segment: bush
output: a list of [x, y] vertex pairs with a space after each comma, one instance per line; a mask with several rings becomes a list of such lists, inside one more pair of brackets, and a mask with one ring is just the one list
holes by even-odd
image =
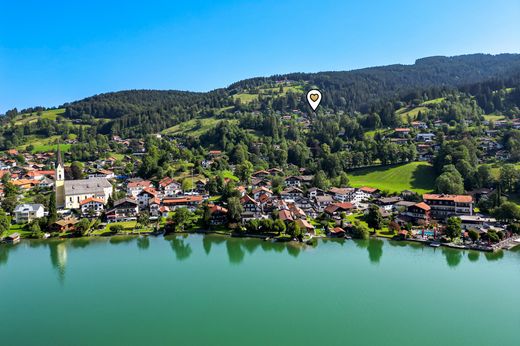
[[111, 225], [109, 228], [111, 232], [116, 233], [120, 232], [125, 228], [121, 225], [117, 225], [117, 224], [115, 225]]

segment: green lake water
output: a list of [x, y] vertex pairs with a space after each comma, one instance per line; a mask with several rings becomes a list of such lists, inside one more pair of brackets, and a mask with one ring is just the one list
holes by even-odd
[[361, 241], [320, 241], [317, 247], [303, 247], [287, 244], [275, 244], [254, 239], [240, 239], [215, 236], [190, 235], [152, 238], [112, 238], [57, 241], [24, 241], [14, 246], [0, 245], [0, 345], [13, 345], [520, 345], [520, 251], [513, 251], [494, 254], [425, 247], [420, 245], [379, 240]]

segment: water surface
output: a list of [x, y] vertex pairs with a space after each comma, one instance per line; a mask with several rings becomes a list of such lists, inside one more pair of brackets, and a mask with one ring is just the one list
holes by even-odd
[[0, 310], [2, 318], [0, 329], [3, 345], [173, 345], [518, 345], [520, 324], [520, 251], [493, 254], [463, 251], [379, 240], [361, 241], [322, 241], [315, 248], [286, 244], [275, 244], [254, 239], [238, 239], [213, 236], [190, 235], [153, 238], [84, 239], [61, 241], [26, 241], [14, 246], [0, 245]]

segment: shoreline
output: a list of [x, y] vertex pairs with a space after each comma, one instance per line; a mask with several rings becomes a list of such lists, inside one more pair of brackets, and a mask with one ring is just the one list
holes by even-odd
[[[76, 237], [61, 237], [37, 238], [24, 238], [20, 239], [32, 241], [36, 240], [41, 241], [66, 240], [98, 238], [127, 237], [156, 237], [163, 236], [163, 237], [179, 235], [192, 235], [196, 234], [205, 235], [216, 235], [231, 238], [246, 238], [283, 243], [291, 243], [312, 246], [309, 242], [320, 239], [329, 240], [364, 240], [362, 239], [356, 239], [349, 237], [330, 237], [322, 235], [315, 235], [302, 241], [297, 241], [293, 239], [285, 237], [280, 237], [276, 235], [251, 234], [247, 233], [240, 234], [229, 232], [214, 230], [193, 230], [195, 231], [174, 232], [168, 233], [152, 231], [150, 232], [130, 232], [107, 234], [94, 234]], [[420, 244], [425, 247], [442, 247], [460, 250], [476, 251], [490, 253], [506, 250], [510, 250], [520, 245], [520, 241], [517, 244], [507, 248], [492, 246], [487, 247], [477, 246], [462, 245], [451, 243], [445, 243], [424, 239], [414, 239], [410, 238], [404, 239], [394, 239], [389, 237], [374, 235], [365, 240], [376, 239], [406, 243], [411, 243]], [[21, 241], [12, 243], [5, 241], [1, 241], [0, 244], [15, 245]], [[439, 244], [436, 246], [431, 246], [432, 243]], [[520, 236], [515, 239], [520, 240]]]

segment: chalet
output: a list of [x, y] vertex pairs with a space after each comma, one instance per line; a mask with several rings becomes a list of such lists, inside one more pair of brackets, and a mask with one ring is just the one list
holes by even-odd
[[240, 202], [244, 211], [256, 213], [260, 212], [260, 208], [259, 203], [248, 195], [244, 195], [240, 200]]
[[270, 198], [271, 196], [272, 198], [273, 192], [267, 188], [263, 187], [260, 187], [252, 191], [253, 197], [255, 200], [259, 200], [260, 196], [262, 195], [266, 195]]
[[431, 207], [431, 213], [432, 217], [437, 218], [446, 218], [455, 215], [473, 215], [473, 197], [469, 195], [458, 195], [436, 194], [424, 194], [423, 197], [424, 202]]
[[221, 225], [227, 223], [228, 217], [228, 209], [225, 208], [220, 206], [215, 205], [211, 205], [209, 206], [210, 218], [210, 224], [213, 225]]
[[355, 191], [353, 200], [351, 201], [356, 204], [367, 201], [371, 198], [377, 197], [377, 193], [379, 190], [375, 188], [367, 187], [361, 187]]
[[195, 187], [197, 192], [201, 194], [206, 193], [206, 187], [207, 183], [206, 179], [197, 179], [199, 180], [195, 181]]
[[153, 187], [151, 181], [145, 180], [134, 180], [127, 183], [127, 194], [133, 198], [137, 198], [137, 195], [144, 189]]
[[430, 215], [431, 207], [427, 204], [423, 202], [410, 205], [402, 215], [407, 217], [411, 219], [415, 224], [429, 224], [430, 220]]
[[279, 175], [283, 175], [283, 171], [281, 169], [277, 168], [270, 168], [268, 171], [271, 176]]
[[338, 203], [334, 203], [327, 206], [324, 210], [324, 212], [332, 216], [337, 216], [344, 212], [348, 214], [356, 207], [351, 203], [349, 202], [340, 202]]
[[252, 178], [251, 181], [251, 186], [252, 188], [267, 187], [271, 186], [271, 182], [268, 179], [264, 178]]
[[431, 142], [434, 140], [435, 136], [433, 133], [420, 133], [416, 135], [416, 141], [423, 142]]
[[398, 137], [405, 137], [409, 135], [410, 133], [410, 129], [408, 128], [395, 128], [394, 131], [394, 135]]
[[461, 225], [462, 229], [468, 230], [474, 228], [472, 229], [477, 229], [488, 228], [491, 226], [497, 226], [497, 220], [494, 218], [477, 215], [460, 215], [459, 217], [461, 220]]
[[114, 202], [114, 207], [107, 212], [107, 218], [108, 222], [131, 221], [136, 220], [139, 213], [139, 204], [137, 200], [127, 197]]
[[60, 220], [57, 221], [53, 224], [51, 226], [52, 231], [62, 233], [67, 232], [71, 232], [75, 231], [75, 226], [78, 222], [79, 221], [75, 218], [68, 218]]
[[300, 187], [302, 186], [302, 181], [299, 176], [291, 176], [286, 178], [285, 179], [285, 185], [289, 187], [295, 186]]
[[307, 192], [308, 197], [313, 199], [314, 198], [317, 196], [322, 196], [326, 194], [324, 190], [314, 187], [312, 187], [308, 189]]
[[159, 183], [159, 188], [163, 193], [166, 196], [173, 196], [177, 195], [182, 194], [182, 188], [180, 183], [169, 177], [164, 177]]
[[265, 170], [261, 170], [254, 172], [251, 176], [255, 178], [265, 178], [269, 176], [270, 176], [270, 172]]
[[341, 238], [345, 237], [346, 233], [346, 232], [343, 228], [339, 227], [333, 227], [335, 228], [331, 228], [328, 230], [328, 234], [330, 237], [337, 238]]
[[356, 190], [353, 188], [332, 188], [328, 191], [330, 192], [335, 200], [343, 202], [349, 202], [353, 200], [354, 199], [354, 195]]
[[80, 202], [80, 205], [81, 213], [86, 216], [99, 216], [102, 212], [104, 208], [104, 204], [105, 204], [104, 200], [100, 198], [90, 197]]
[[153, 201], [157, 196], [157, 192], [154, 188], [150, 187], [146, 188], [144, 188], [137, 196], [137, 200], [141, 209], [144, 208], [148, 207], [150, 203], [150, 201]]
[[314, 226], [312, 226], [307, 220], [301, 219], [299, 219], [295, 221], [297, 223], [301, 230], [305, 230], [307, 233], [314, 234]]
[[315, 201], [317, 208], [317, 209], [319, 212], [323, 212], [327, 206], [328, 206], [333, 203], [334, 203], [334, 199], [329, 195], [326, 195], [322, 196], [317, 196], [315, 197]]
[[421, 121], [414, 121], [412, 122], [411, 123], [412, 127], [414, 127], [416, 129], [426, 129], [428, 128], [427, 124]]
[[180, 207], [184, 207], [189, 209], [189, 210], [193, 211], [203, 202], [203, 197], [199, 195], [192, 196], [172, 197], [164, 198], [162, 204], [169, 207], [173, 210]]
[[280, 210], [278, 213], [278, 218], [286, 223], [288, 223], [294, 220], [292, 215], [290, 211], [288, 210]]
[[88, 174], [88, 178], [102, 178], [111, 179], [115, 178], [115, 175], [113, 171], [103, 169], [99, 169], [95, 171]]
[[304, 194], [302, 190], [296, 187], [288, 187], [281, 192], [281, 196], [283, 200], [294, 200], [295, 198], [299, 198], [303, 197], [303, 193]]
[[394, 206], [397, 202], [401, 201], [401, 198], [397, 196], [393, 196], [395, 197], [382, 197], [378, 198], [373, 202], [377, 205], [387, 211], [392, 211], [394, 210]]
[[149, 201], [149, 205], [148, 205], [150, 216], [154, 217], [158, 217], [161, 216], [161, 210], [160, 212], [161, 206], [161, 202], [159, 198], [157, 197], [153, 198], [155, 199]]

